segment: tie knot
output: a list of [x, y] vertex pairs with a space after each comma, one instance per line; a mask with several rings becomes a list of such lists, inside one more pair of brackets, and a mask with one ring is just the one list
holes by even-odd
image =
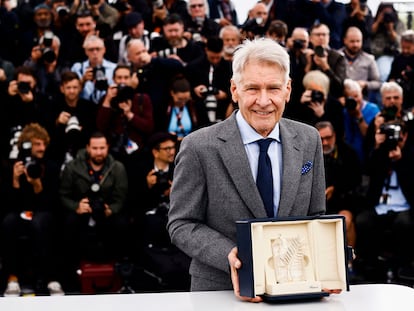
[[268, 150], [268, 148], [270, 144], [273, 140], [272, 138], [268, 138], [264, 139], [261, 139], [256, 142], [258, 143], [260, 150], [260, 152], [267, 152]]

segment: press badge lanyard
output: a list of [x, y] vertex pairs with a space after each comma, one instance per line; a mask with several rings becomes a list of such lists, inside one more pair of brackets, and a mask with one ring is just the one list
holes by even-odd
[[178, 108], [179, 107], [175, 108], [175, 111], [177, 123], [177, 127], [180, 133], [184, 135], [185, 134], [184, 127], [181, 121], [184, 107]]

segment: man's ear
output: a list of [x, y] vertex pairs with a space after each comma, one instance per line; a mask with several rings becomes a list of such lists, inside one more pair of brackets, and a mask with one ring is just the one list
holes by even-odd
[[236, 103], [238, 102], [238, 96], [237, 87], [233, 79], [231, 79], [231, 84], [230, 89], [232, 97], [233, 102]]

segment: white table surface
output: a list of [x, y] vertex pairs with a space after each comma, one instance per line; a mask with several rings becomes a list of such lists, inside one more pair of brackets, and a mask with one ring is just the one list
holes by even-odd
[[258, 303], [249, 303], [240, 301], [234, 297], [232, 291], [202, 292], [151, 293], [145, 294], [80, 295], [72, 295], [57, 297], [44, 296], [30, 297], [0, 297], [0, 311], [6, 311], [10, 310], [17, 311], [64, 311], [68, 310], [75, 311], [105, 311], [109, 310], [124, 311], [133, 310], [194, 311], [247, 310], [251, 311], [260, 310], [303, 310], [310, 311], [314, 310], [323, 311], [410, 311], [414, 311], [414, 289], [406, 286], [387, 284], [367, 284], [365, 285], [354, 285], [349, 292], [344, 292], [338, 295], [332, 295], [317, 301], [299, 302], [292, 302], [280, 304]]

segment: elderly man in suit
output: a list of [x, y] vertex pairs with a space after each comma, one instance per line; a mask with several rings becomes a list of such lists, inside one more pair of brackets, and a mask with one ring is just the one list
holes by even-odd
[[[191, 280], [191, 290], [218, 290], [233, 289], [236, 296], [243, 300], [261, 301], [261, 297], [249, 298], [240, 296], [237, 269], [241, 268], [242, 263], [237, 256], [235, 220], [253, 218], [316, 215], [323, 214], [325, 210], [325, 184], [321, 140], [316, 129], [304, 124], [281, 118], [286, 104], [289, 100], [291, 91], [291, 83], [289, 77], [289, 57], [286, 50], [270, 39], [259, 39], [252, 41], [247, 41], [236, 51], [233, 62], [233, 76], [231, 82], [232, 99], [240, 106], [229, 118], [212, 126], [201, 129], [187, 136], [183, 140], [177, 157], [171, 196], [168, 229], [173, 242], [193, 259], [190, 268]], [[267, 154], [270, 159], [272, 176], [273, 184], [269, 210], [269, 204], [256, 185], [260, 163], [259, 154], [259, 143], [265, 138], [272, 138]]]

